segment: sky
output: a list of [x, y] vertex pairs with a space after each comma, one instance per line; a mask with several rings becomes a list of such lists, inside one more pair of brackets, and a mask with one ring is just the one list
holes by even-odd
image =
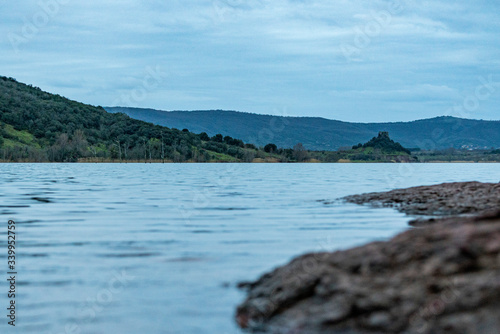
[[310, 116], [358, 122], [406, 121], [441, 116], [500, 120], [500, 1], [388, 0], [154, 0], [86, 1], [64, 0], [24, 0], [19, 2], [1, 2], [0, 7], [0, 74], [85, 103], [104, 106], [121, 106], [175, 110], [197, 110], [220, 109], [286, 116]]

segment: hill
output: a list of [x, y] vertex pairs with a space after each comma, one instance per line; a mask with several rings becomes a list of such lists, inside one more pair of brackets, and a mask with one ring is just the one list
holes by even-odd
[[302, 143], [308, 150], [336, 150], [342, 147], [351, 147], [354, 143], [363, 142], [368, 138], [376, 136], [380, 130], [390, 132], [392, 137], [406, 147], [430, 150], [452, 148], [463, 148], [488, 149], [500, 147], [500, 121], [489, 121], [462, 119], [453, 117], [440, 117], [410, 122], [382, 123], [352, 123], [313, 117], [284, 117], [218, 110], [202, 111], [164, 111], [149, 109], [145, 109], [114, 107], [104, 107], [110, 113], [125, 113], [131, 117], [161, 125], [182, 129], [186, 128], [195, 132], [205, 132], [212, 136], [218, 133], [223, 133], [257, 145], [263, 146], [271, 142], [280, 147], [292, 148], [296, 143]]
[[389, 136], [389, 132], [379, 132], [378, 136], [373, 138], [365, 144], [359, 144], [353, 147], [353, 150], [363, 152], [376, 150], [384, 154], [399, 154], [410, 155], [411, 151], [405, 148], [399, 143], [393, 141]]
[[97, 107], [70, 100], [61, 96], [48, 93], [36, 87], [17, 82], [14, 78], [0, 77], [0, 161], [53, 161], [57, 162], [134, 160], [139, 161], [171, 161], [175, 162], [190, 161], [202, 162], [209, 161], [252, 161], [255, 157], [264, 159], [275, 158], [272, 154], [257, 149], [251, 145], [246, 145], [240, 140], [230, 137], [215, 136], [211, 138], [205, 133], [199, 134], [165, 127], [133, 119], [124, 114], [110, 114], [101, 107]]
[[374, 137], [364, 144], [359, 144], [349, 148], [342, 149], [338, 151], [311, 151], [307, 152], [307, 156], [318, 161], [354, 162], [419, 162], [419, 160], [411, 151], [404, 147], [399, 143], [392, 140], [389, 136], [389, 132], [379, 132], [378, 136]]
[[343, 151], [340, 152], [342, 158], [351, 161], [374, 161], [381, 162], [385, 161], [400, 162], [417, 162], [418, 160], [415, 156], [411, 156], [411, 151], [403, 146], [399, 143], [392, 140], [389, 136], [389, 132], [379, 132], [378, 136], [373, 138], [366, 143], [353, 146], [351, 150]]

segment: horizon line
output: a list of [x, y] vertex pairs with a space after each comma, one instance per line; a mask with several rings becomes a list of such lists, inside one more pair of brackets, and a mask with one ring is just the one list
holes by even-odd
[[137, 107], [115, 106], [101, 106], [103, 109], [110, 108], [138, 109], [172, 113], [173, 112], [214, 112], [212, 111], [231, 112], [245, 114], [255, 115], [260, 116], [281, 117], [286, 118], [307, 118], [322, 119], [326, 120], [346, 123], [365, 124], [375, 124], [398, 123], [408, 123], [429, 120], [440, 118], [450, 118], [474, 121], [496, 122], [500, 122], [500, 119], [480, 119], [460, 117], [449, 115], [445, 115], [437, 116], [426, 118], [417, 119], [406, 121], [388, 121], [370, 122], [348, 121], [323, 117], [321, 116], [307, 116], [285, 115], [281, 115], [265, 114], [253, 112], [242, 111], [225, 109], [204, 109], [182, 110], [178, 109], [174, 110], [157, 109], [149, 107]]

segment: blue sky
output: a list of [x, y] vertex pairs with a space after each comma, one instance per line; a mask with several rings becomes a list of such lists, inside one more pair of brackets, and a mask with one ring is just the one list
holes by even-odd
[[118, 105], [173, 110], [226, 109], [257, 113], [296, 116], [315, 116], [348, 121], [405, 121], [444, 115], [481, 119], [500, 119], [500, 1], [464, 1], [368, 0], [353, 1], [337, 0], [169, 0], [76, 1], [68, 0], [25, 0], [21, 2], [2, 2], [0, 13], [0, 74], [82, 102], [105, 106]]

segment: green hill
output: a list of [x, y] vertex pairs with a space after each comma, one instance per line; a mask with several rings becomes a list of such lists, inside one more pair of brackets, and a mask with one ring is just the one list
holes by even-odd
[[341, 151], [340, 154], [341, 159], [346, 159], [352, 161], [362, 161], [385, 162], [393, 161], [394, 162], [418, 162], [417, 158], [411, 155], [411, 151], [404, 147], [399, 143], [392, 140], [389, 136], [389, 132], [379, 132], [378, 136], [372, 138], [371, 140], [364, 144], [360, 144], [353, 146], [351, 150]]
[[383, 154], [395, 154], [410, 155], [411, 151], [405, 148], [399, 143], [393, 141], [389, 136], [389, 132], [379, 132], [378, 136], [373, 138], [365, 144], [359, 144], [353, 147], [353, 150], [360, 152], [373, 152], [377, 151]]
[[101, 107], [97, 107], [73, 101], [58, 95], [47, 93], [36, 87], [20, 83], [12, 78], [0, 77], [0, 159], [4, 161], [58, 161], [56, 162], [129, 160], [142, 161], [151, 161], [155, 160], [179, 162], [186, 161], [252, 161], [255, 157], [266, 158], [273, 156], [250, 145], [245, 146], [242, 141], [229, 137], [215, 136], [211, 138], [204, 133], [196, 134], [188, 131], [169, 128], [133, 119], [124, 114], [110, 114]]
[[179, 128], [187, 128], [195, 132], [207, 132], [210, 136], [220, 132], [260, 146], [272, 142], [280, 147], [291, 148], [298, 143], [302, 143], [308, 150], [336, 150], [342, 147], [351, 147], [353, 143], [364, 142], [367, 138], [376, 137], [379, 131], [388, 131], [392, 137], [406, 147], [428, 150], [455, 148], [489, 149], [500, 147], [500, 121], [491, 121], [473, 120], [450, 117], [440, 117], [410, 122], [380, 123], [350, 123], [316, 117], [284, 117], [218, 110], [204, 111], [162, 111], [150, 109], [144, 109], [113, 107], [106, 107], [107, 111], [125, 113], [131, 117], [161, 125]]

